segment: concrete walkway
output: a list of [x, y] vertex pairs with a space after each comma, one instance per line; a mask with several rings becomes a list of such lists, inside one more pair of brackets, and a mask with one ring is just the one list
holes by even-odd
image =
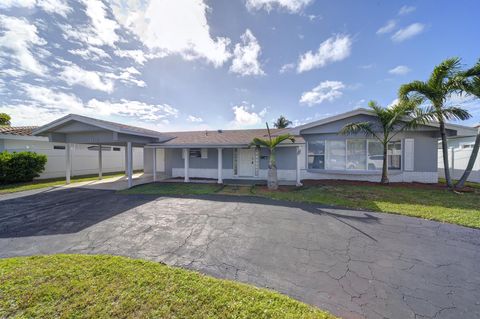
[[434, 318], [480, 318], [480, 230], [401, 216], [336, 209], [250, 197], [209, 196], [176, 198], [119, 194], [112, 191], [71, 188], [3, 201], [0, 205], [0, 257], [43, 254], [66, 253], [111, 254], [151, 260], [196, 270], [217, 277], [231, 279], [273, 289], [310, 304], [318, 306], [346, 319], [359, 318], [379, 319]]

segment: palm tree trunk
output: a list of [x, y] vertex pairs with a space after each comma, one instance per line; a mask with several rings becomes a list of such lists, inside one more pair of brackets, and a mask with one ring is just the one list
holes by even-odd
[[383, 184], [387, 184], [389, 183], [388, 174], [388, 163], [387, 152], [388, 144], [384, 144], [383, 151], [383, 159], [382, 172], [381, 183]]
[[269, 167], [267, 181], [267, 185], [269, 190], [277, 190], [278, 188], [278, 180], [276, 162], [275, 154], [275, 150], [271, 148], [270, 152]]
[[466, 182], [472, 170], [479, 152], [480, 144], [480, 128], [477, 134], [474, 146], [471, 154], [466, 168], [462, 176], [458, 182], [455, 186], [456, 189], [459, 189], [463, 187], [465, 182]]
[[448, 189], [449, 188], [453, 188], [453, 184], [451, 179], [449, 166], [448, 155], [448, 146], [447, 142], [445, 125], [442, 119], [440, 122], [439, 120], [441, 138], [442, 144], [442, 148], [445, 177]]

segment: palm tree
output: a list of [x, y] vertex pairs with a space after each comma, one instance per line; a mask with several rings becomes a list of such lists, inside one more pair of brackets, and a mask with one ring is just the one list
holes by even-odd
[[444, 61], [435, 67], [429, 78], [426, 82], [422, 81], [414, 81], [410, 83], [402, 85], [399, 90], [399, 96], [401, 100], [406, 101], [412, 98], [421, 100], [422, 102], [428, 100], [432, 105], [432, 109], [435, 120], [438, 122], [442, 143], [443, 160], [445, 172], [445, 177], [449, 188], [453, 188], [452, 180], [450, 175], [448, 159], [448, 147], [446, 134], [445, 121], [457, 119], [464, 120], [472, 117], [467, 111], [459, 107], [449, 107], [445, 106], [445, 102], [450, 95], [460, 89], [458, 83], [455, 78], [460, 66], [460, 58], [449, 58]]
[[381, 184], [389, 184], [388, 174], [387, 151], [389, 142], [399, 133], [405, 130], [426, 122], [431, 116], [430, 112], [425, 112], [417, 107], [419, 102], [415, 100], [405, 102], [400, 102], [390, 107], [382, 107], [374, 101], [370, 101], [368, 105], [378, 119], [376, 123], [371, 121], [350, 123], [344, 126], [340, 132], [341, 134], [350, 135], [362, 133], [366, 136], [374, 137], [383, 145], [383, 160]]
[[10, 126], [11, 124], [11, 118], [8, 114], [4, 113], [0, 113], [0, 126]]
[[[459, 85], [465, 93], [472, 95], [480, 99], [480, 59], [473, 68], [459, 74]], [[469, 161], [465, 170], [461, 177], [455, 186], [456, 190], [462, 188], [467, 180], [472, 170], [478, 154], [480, 146], [480, 127], [477, 134], [472, 152], [470, 156]]]
[[268, 139], [254, 138], [249, 146], [265, 147], [269, 149], [270, 154], [269, 159], [268, 172], [267, 185], [270, 190], [274, 190], [278, 189], [278, 182], [276, 162], [275, 150], [278, 145], [284, 141], [289, 140], [293, 143], [295, 142], [294, 137], [290, 134], [284, 134], [273, 137], [272, 136], [267, 122], [266, 124], [268, 135]]
[[281, 129], [286, 128], [293, 123], [291, 122], [293, 121], [288, 120], [285, 116], [281, 115], [273, 124], [277, 129]]

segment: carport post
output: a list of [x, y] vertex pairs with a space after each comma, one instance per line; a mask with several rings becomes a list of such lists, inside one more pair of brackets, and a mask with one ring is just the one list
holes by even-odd
[[302, 186], [301, 179], [301, 169], [300, 171], [302, 159], [301, 152], [301, 150], [299, 146], [296, 149], [297, 157], [296, 174], [296, 185], [297, 187]]
[[156, 157], [157, 149], [155, 148], [153, 148], [153, 181], [156, 182], [157, 176], [157, 168]]
[[98, 172], [99, 178], [99, 180], [101, 180], [103, 176], [101, 175], [103, 175], [102, 170], [102, 146], [103, 145], [99, 144], [98, 157], [99, 173]]
[[66, 184], [70, 184], [71, 180], [71, 172], [72, 168], [71, 161], [71, 144], [69, 143], [67, 143], [66, 148]]
[[186, 149], [183, 149], [184, 159], [184, 182], [189, 182], [189, 161], [190, 153], [188, 148], [184, 148]]
[[218, 184], [222, 184], [223, 183], [222, 172], [223, 168], [222, 157], [222, 148], [218, 148], [218, 178], [217, 182]]
[[125, 149], [125, 176], [128, 176], [128, 150], [126, 146]]
[[127, 167], [128, 175], [127, 173], [128, 179], [128, 188], [131, 188], [132, 186], [132, 144], [131, 142], [127, 142]]

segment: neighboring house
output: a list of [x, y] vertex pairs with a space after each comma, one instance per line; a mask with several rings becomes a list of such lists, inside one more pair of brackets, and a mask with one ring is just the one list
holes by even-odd
[[[163, 133], [77, 115], [69, 115], [35, 130], [34, 134], [48, 136], [51, 141], [56, 141], [110, 145], [133, 145], [144, 148], [144, 171], [148, 174], [182, 178], [187, 182], [192, 178], [204, 178], [215, 179], [221, 184], [224, 179], [239, 180], [263, 180], [267, 179], [268, 163], [268, 150], [248, 146], [254, 137], [266, 138], [268, 132], [264, 129], [175, 132], [167, 132]], [[347, 136], [338, 133], [349, 122], [377, 121], [371, 110], [358, 109], [290, 129], [272, 130], [273, 135], [288, 133], [295, 135], [296, 143], [284, 142], [277, 148], [277, 163], [279, 182], [300, 184], [303, 179], [331, 179], [379, 181], [381, 176], [382, 158], [382, 145], [372, 138], [367, 138], [363, 135]], [[389, 177], [391, 182], [416, 182], [433, 183], [438, 181], [437, 156], [438, 124], [432, 123], [410, 131], [399, 133], [389, 145], [388, 152]], [[473, 134], [474, 128], [447, 124], [447, 132], [449, 136], [465, 136]]]
[[[468, 136], [456, 136], [448, 138], [449, 160], [450, 170], [453, 178], [458, 179], [461, 177], [465, 170], [471, 155], [475, 141], [476, 134]], [[469, 176], [468, 180], [474, 182], [480, 182], [480, 156], [477, 157], [471, 173]], [[438, 167], [439, 177], [444, 177], [444, 168], [442, 156], [441, 142], [439, 142], [438, 151]], [[480, 123], [475, 128], [480, 131]]]
[[[47, 155], [48, 159], [44, 172], [40, 175], [39, 179], [49, 178], [64, 177], [66, 168], [65, 153], [66, 143], [51, 143], [47, 137], [33, 136], [31, 131], [39, 127], [26, 126], [20, 127], [0, 127], [0, 152], [4, 151], [13, 152], [29, 151]], [[92, 145], [72, 144], [72, 176], [92, 174], [98, 173], [98, 145]], [[125, 147], [102, 146], [102, 155], [103, 172], [116, 172], [125, 171]], [[134, 148], [134, 169], [143, 169], [143, 151], [139, 148]]]

